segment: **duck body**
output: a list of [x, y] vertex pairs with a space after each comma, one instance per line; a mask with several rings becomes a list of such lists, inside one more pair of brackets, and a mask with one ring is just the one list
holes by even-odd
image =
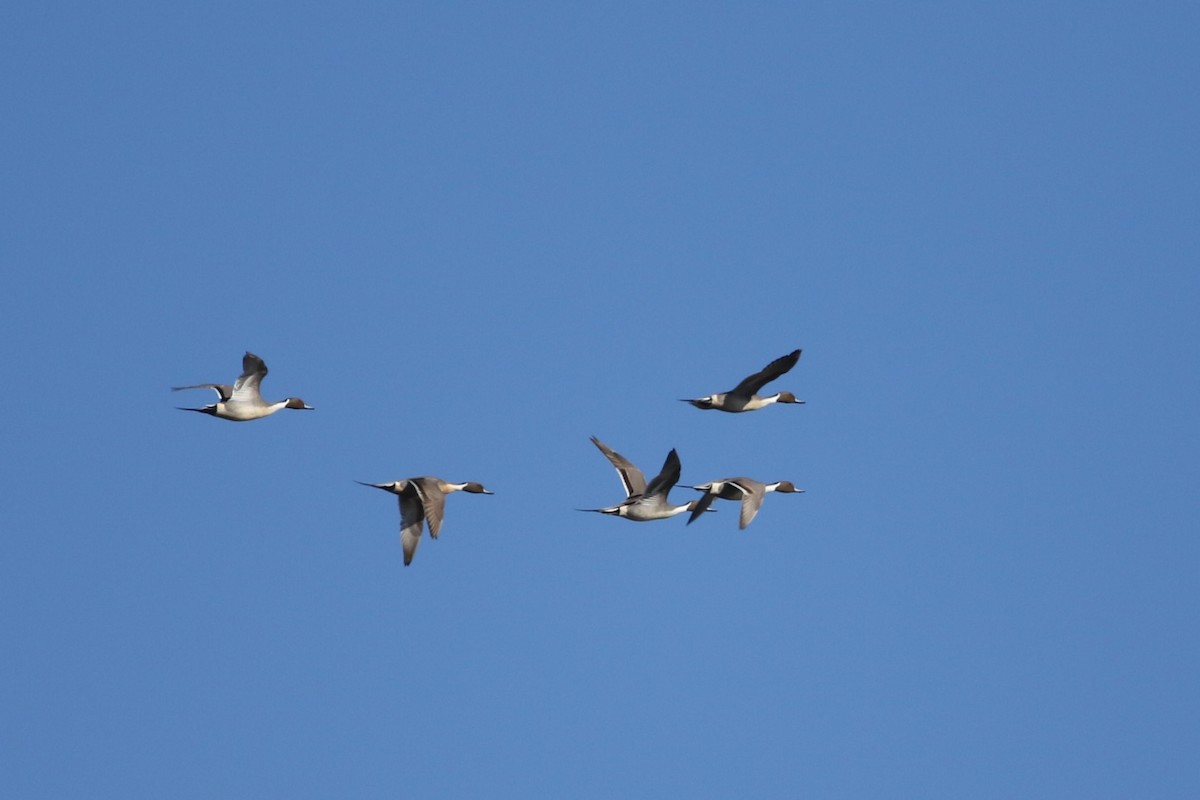
[[270, 403], [262, 398], [260, 387], [262, 379], [268, 374], [267, 366], [261, 358], [247, 351], [243, 358], [243, 371], [233, 385], [215, 383], [172, 387], [172, 392], [194, 389], [211, 389], [217, 393], [218, 402], [203, 407], [182, 409], [206, 414], [230, 421], [240, 422], [261, 419], [285, 408], [304, 410], [314, 410], [301, 399], [292, 397]]
[[735, 388], [726, 392], [712, 394], [701, 398], [682, 400], [702, 410], [716, 410], [732, 413], [738, 413], [757, 410], [776, 403], [791, 404], [803, 404], [804, 400], [798, 400], [793, 393], [786, 391], [767, 396], [761, 396], [757, 393], [768, 383], [783, 375], [793, 368], [800, 358], [802, 351], [798, 349], [773, 361], [760, 371], [743, 379]]
[[690, 524], [718, 498], [727, 500], [740, 501], [739, 528], [744, 530], [753, 520], [759, 512], [766, 494], [773, 492], [786, 493], [803, 493], [804, 489], [797, 489], [791, 481], [781, 481], [766, 483], [745, 477], [722, 478], [693, 488], [706, 493], [695, 505], [687, 524]]
[[428, 528], [431, 537], [436, 539], [439, 535], [443, 520], [446, 496], [457, 491], [481, 494], [494, 494], [476, 482], [453, 483], [431, 476], [422, 476], [378, 484], [355, 481], [362, 485], [369, 486], [387, 491], [398, 496], [401, 519], [401, 539], [405, 567], [412, 563], [424, 526]]
[[670, 451], [659, 474], [648, 483], [640, 469], [593, 436], [591, 440], [616, 469], [627, 494], [626, 499], [620, 503], [609, 507], [579, 510], [617, 516], [632, 521], [642, 522], [669, 518], [687, 512], [693, 508], [696, 501], [680, 505], [669, 503], [669, 493], [678, 481], [681, 473], [681, 463], [675, 448]]

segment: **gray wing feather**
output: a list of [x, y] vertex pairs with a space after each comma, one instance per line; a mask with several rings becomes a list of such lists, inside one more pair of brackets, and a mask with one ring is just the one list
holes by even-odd
[[410, 565], [420, 541], [424, 517], [424, 510], [419, 498], [414, 494], [406, 492], [398, 497], [401, 517], [401, 539], [405, 566]]
[[760, 371], [747, 377], [732, 390], [728, 394], [749, 396], [757, 393], [762, 387], [791, 370], [799, 360], [802, 351], [798, 349], [773, 361]]
[[739, 523], [739, 529], [745, 529], [751, 523], [761, 508], [765, 495], [765, 489], [760, 486], [750, 486], [740, 483], [734, 483], [744, 492], [741, 503]]
[[233, 389], [236, 394], [250, 393], [259, 394], [261, 381], [268, 373], [267, 367], [261, 358], [247, 351], [243, 358], [243, 371], [235, 383]]
[[705, 493], [699, 500], [695, 501], [694, 507], [686, 524], [690, 524], [699, 517], [703, 515], [718, 495], [711, 493]]
[[669, 453], [660, 472], [650, 483], [646, 488], [644, 493], [646, 497], [668, 494], [679, 480], [681, 469], [681, 463], [676, 451], [672, 449]]
[[177, 391], [195, 389], [213, 389], [217, 394], [220, 401], [227, 401], [232, 395], [234, 390], [232, 386], [224, 384], [199, 384], [185, 386], [171, 387], [171, 391]]
[[643, 494], [646, 489], [646, 480], [641, 470], [622, 456], [611, 449], [597, 438], [593, 436], [591, 440], [601, 451], [616, 469], [625, 489], [627, 497]]
[[423, 507], [425, 519], [431, 536], [436, 539], [440, 532], [444, 510], [445, 496], [437, 486], [435, 479], [422, 478], [414, 480], [413, 484]]

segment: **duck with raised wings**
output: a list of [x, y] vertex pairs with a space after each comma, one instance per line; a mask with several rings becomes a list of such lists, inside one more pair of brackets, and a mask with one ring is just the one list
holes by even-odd
[[218, 402], [199, 408], [180, 407], [180, 410], [196, 411], [231, 421], [250, 421], [268, 416], [284, 408], [303, 410], [314, 410], [301, 399], [292, 397], [276, 402], [267, 402], [261, 396], [260, 383], [269, 372], [264, 361], [256, 355], [246, 352], [243, 358], [243, 371], [232, 386], [225, 384], [206, 384], [172, 387], [172, 392], [193, 389], [213, 389], [218, 397]]
[[760, 371], [745, 378], [733, 389], [723, 393], [718, 393], [695, 399], [685, 399], [681, 402], [687, 402], [698, 408], [706, 410], [714, 409], [732, 413], [736, 413], [757, 410], [776, 403], [793, 404], [803, 404], [804, 400], [797, 400], [792, 392], [782, 391], [770, 396], [761, 396], [757, 394], [765, 385], [786, 373], [794, 367], [800, 358], [802, 350], [798, 349], [773, 361]]
[[591, 440], [616, 469], [626, 492], [627, 498], [619, 504], [603, 508], [581, 510], [617, 516], [634, 521], [649, 521], [668, 518], [692, 510], [698, 501], [676, 506], [669, 502], [668, 495], [679, 479], [681, 471], [681, 463], [675, 448], [670, 451], [659, 474], [648, 483], [640, 469], [593, 436]]

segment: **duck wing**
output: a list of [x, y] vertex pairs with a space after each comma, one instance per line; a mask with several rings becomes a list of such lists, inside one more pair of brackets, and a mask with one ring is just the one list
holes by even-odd
[[641, 470], [625, 458], [611, 449], [596, 437], [592, 435], [591, 440], [607, 458], [617, 471], [626, 492], [627, 497], [644, 494], [646, 490], [646, 480]]
[[261, 399], [260, 388], [261, 381], [268, 373], [267, 367], [261, 358], [247, 351], [243, 358], [243, 371], [236, 381], [233, 387], [233, 400]]
[[420, 541], [425, 515], [424, 506], [416, 490], [407, 489], [399, 495], [399, 503], [401, 518], [401, 540], [404, 557], [404, 565], [408, 566], [413, 558]]
[[224, 384], [199, 384], [185, 386], [171, 387], [171, 391], [177, 391], [193, 389], [212, 389], [217, 393], [220, 403], [229, 400], [232, 396], [234, 390], [232, 386]]
[[445, 495], [438, 486], [439, 481], [435, 478], [419, 478], [413, 480], [413, 485], [422, 505], [425, 519], [431, 536], [437, 539], [442, 523], [445, 504]]
[[798, 349], [790, 353], [774, 360], [760, 371], [743, 379], [729, 394], [749, 396], [756, 394], [768, 383], [776, 379], [791, 370], [799, 360], [802, 351]]
[[728, 482], [728, 485], [732, 485], [742, 492], [742, 496], [739, 520], [739, 529], [745, 529], [751, 523], [761, 508], [765, 495], [765, 487], [755, 482], [754, 483], [741, 479], [735, 479]]
[[689, 525], [699, 517], [703, 515], [718, 495], [712, 492], [706, 492], [700, 499], [694, 502], [692, 511], [687, 522]]
[[644, 496], [649, 497], [668, 494], [678, 481], [681, 473], [681, 463], [676, 451], [672, 449], [667, 456], [661, 471], [648, 485], [645, 490]]

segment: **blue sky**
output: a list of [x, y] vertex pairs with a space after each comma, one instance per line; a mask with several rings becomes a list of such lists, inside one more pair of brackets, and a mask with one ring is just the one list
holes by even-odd
[[[1195, 797], [1200, 790], [1197, 496], [1199, 13], [1187, 4], [1020, 3], [991, 8], [958, 4], [266, 4], [15, 4], [0, 11], [2, 362], [9, 377], [0, 562], [0, 787], [8, 797]], [[796, 481], [806, 494], [772, 497], [746, 532], [730, 503], [698, 522], [633, 523], [573, 510], [618, 501], [621, 485], [588, 436], [596, 435], [652, 474], [677, 447], [686, 484], [737, 474]], [[318, 409], [241, 425], [180, 412], [169, 385], [233, 379], [246, 349], [268, 362], [267, 397], [301, 396]], [[402, 568], [395, 500], [354, 484], [423, 474], [484, 482], [496, 495], [450, 497], [443, 534]], [[676, 401], [721, 390], [798, 346], [801, 363], [776, 384], [808, 402], [740, 416], [700, 412]]]

